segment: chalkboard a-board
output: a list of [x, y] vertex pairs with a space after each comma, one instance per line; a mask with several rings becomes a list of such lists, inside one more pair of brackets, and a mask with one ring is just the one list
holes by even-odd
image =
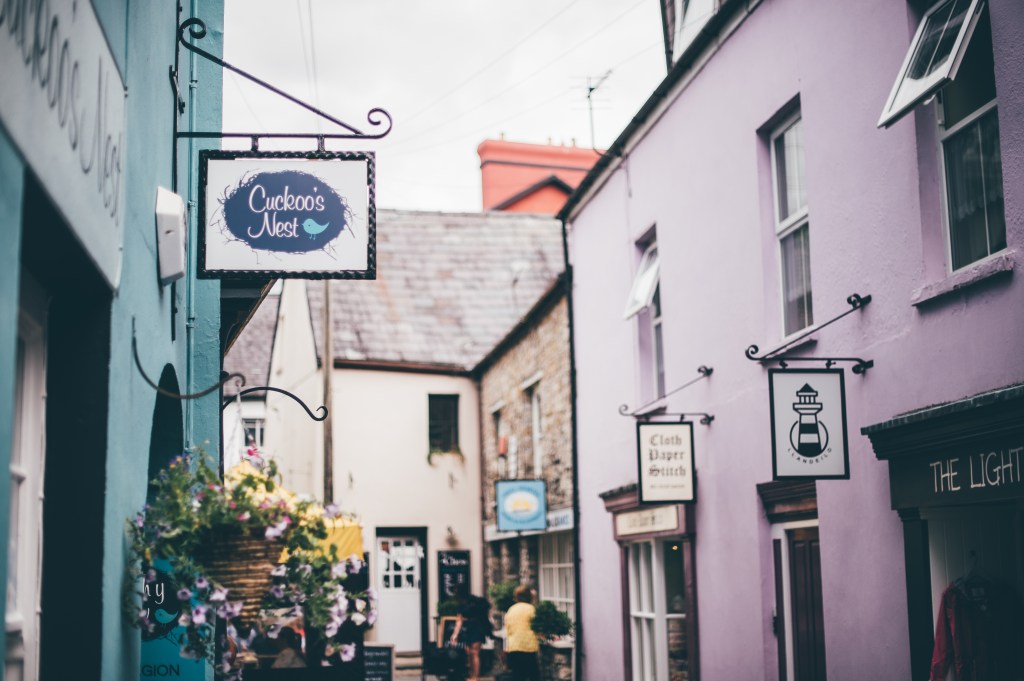
[[365, 681], [393, 681], [395, 674], [394, 644], [365, 644], [364, 649], [365, 673]]

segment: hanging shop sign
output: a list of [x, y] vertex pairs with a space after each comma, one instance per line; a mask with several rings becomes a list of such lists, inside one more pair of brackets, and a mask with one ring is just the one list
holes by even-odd
[[438, 551], [438, 592], [441, 600], [456, 598], [459, 594], [468, 595], [470, 587], [470, 552], [466, 550], [455, 550], [451, 551]]
[[497, 525], [499, 532], [545, 530], [547, 525], [546, 498], [546, 483], [542, 480], [501, 480], [496, 482], [497, 516]]
[[108, 284], [116, 288], [119, 276], [123, 235], [123, 177], [125, 109], [125, 86], [91, 2], [71, 0], [50, 0], [46, 2], [0, 2], [0, 108], [0, 121]]
[[689, 422], [673, 423], [641, 423], [637, 424], [639, 499], [641, 504], [690, 503], [696, 501], [696, 490], [694, 468], [693, 424]]
[[208, 151], [200, 152], [200, 183], [199, 278], [246, 278], [375, 279], [375, 254], [374, 155], [368, 152], [240, 152]]
[[773, 468], [774, 479], [849, 479], [849, 464], [847, 440], [844, 376], [842, 369], [814, 369], [790, 370], [770, 369], [769, 375]]

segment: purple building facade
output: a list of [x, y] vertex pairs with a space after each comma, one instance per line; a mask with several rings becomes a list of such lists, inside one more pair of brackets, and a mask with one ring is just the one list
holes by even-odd
[[[581, 677], [587, 680], [926, 679], [945, 670], [931, 665], [940, 603], [986, 589], [982, 597], [1014, 604], [1024, 592], [1024, 281], [1024, 5], [1017, 0], [811, 2], [807, 0], [723, 1], [691, 19], [685, 14], [703, 3], [664, 3], [669, 75], [567, 203], [577, 398]], [[843, 360], [848, 450], [848, 479], [774, 478], [768, 371], [779, 363], [751, 361], [743, 352], [750, 345], [820, 362], [791, 362], [788, 369], [825, 368], [824, 358], [862, 358], [874, 364], [861, 374]], [[639, 503], [636, 421], [679, 421], [679, 412], [714, 415], [708, 426], [692, 416], [697, 502], [670, 506]], [[1002, 642], [1019, 649], [1018, 631], [998, 625], [989, 633], [986, 663], [996, 678], [1017, 678]], [[799, 431], [814, 439], [813, 409], [803, 409]], [[868, 305], [850, 304], [850, 295], [872, 296]]]

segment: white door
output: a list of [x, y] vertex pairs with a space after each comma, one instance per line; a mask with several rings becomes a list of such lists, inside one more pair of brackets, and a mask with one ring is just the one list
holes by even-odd
[[46, 328], [46, 300], [42, 290], [27, 277], [23, 277], [17, 340], [17, 358], [12, 452], [9, 472], [11, 481], [7, 584], [6, 589], [6, 641], [5, 678], [9, 681], [35, 681], [38, 677], [42, 542], [43, 485], [45, 440]]
[[378, 601], [378, 619], [375, 625], [377, 642], [394, 644], [396, 652], [419, 652], [421, 648], [421, 581], [420, 566], [422, 549], [417, 539], [409, 536], [377, 537], [376, 569]]

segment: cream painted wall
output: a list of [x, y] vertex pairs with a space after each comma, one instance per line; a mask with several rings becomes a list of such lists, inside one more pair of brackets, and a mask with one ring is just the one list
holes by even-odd
[[[289, 279], [283, 285], [278, 315], [277, 330], [271, 358], [269, 385], [287, 390], [297, 395], [314, 411], [322, 404], [322, 377], [318, 367], [306, 293], [306, 285], [318, 286], [323, 284]], [[299, 405], [286, 396], [267, 392], [266, 428], [264, 450], [277, 461], [285, 486], [295, 492], [311, 494], [317, 498], [323, 498], [322, 456], [323, 448], [323, 425], [310, 419]]]
[[[429, 617], [436, 615], [437, 594], [437, 551], [457, 548], [471, 551], [471, 581], [473, 593], [482, 592], [481, 514], [479, 452], [478, 400], [476, 384], [468, 378], [440, 375], [348, 369], [336, 371], [334, 383], [335, 499], [343, 509], [357, 514], [364, 525], [364, 545], [368, 551], [374, 547], [377, 527], [427, 527], [427, 572], [423, 581], [428, 590]], [[428, 464], [428, 396], [432, 394], [459, 394], [459, 441], [463, 457], [436, 454]], [[454, 532], [456, 543], [448, 543], [448, 527]]]
[[[333, 379], [334, 499], [344, 510], [357, 515], [364, 527], [364, 549], [371, 553], [371, 569], [377, 569], [372, 557], [378, 528], [427, 527], [427, 570], [422, 585], [428, 589], [428, 618], [437, 614], [437, 550], [462, 549], [471, 551], [471, 585], [474, 593], [482, 593], [482, 574], [479, 429], [478, 393], [475, 382], [465, 377], [417, 373], [337, 369]], [[296, 393], [314, 410], [321, 404], [322, 378], [318, 368], [305, 287], [321, 283], [290, 280], [283, 287], [269, 383]], [[270, 393], [267, 399], [265, 450], [275, 453], [286, 487], [322, 498], [322, 424], [312, 421], [290, 398]], [[428, 396], [432, 394], [459, 394], [459, 442], [463, 457], [436, 454], [428, 464]], [[448, 543], [449, 526], [457, 541]], [[375, 640], [372, 629], [366, 640]]]

